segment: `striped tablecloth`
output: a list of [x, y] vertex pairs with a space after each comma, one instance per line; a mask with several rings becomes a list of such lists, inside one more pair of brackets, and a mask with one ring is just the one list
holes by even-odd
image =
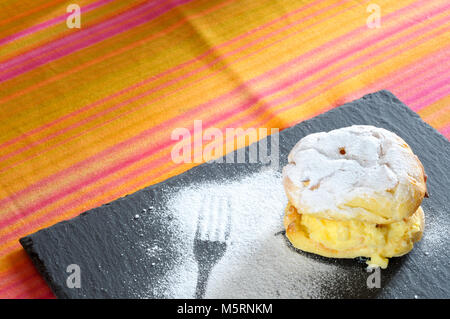
[[[370, 92], [385, 88], [391, 91], [446, 137], [450, 136], [450, 2], [446, 0], [370, 0], [257, 0], [70, 0], [1, 0], [0, 8], [0, 298], [53, 298], [52, 293], [33, 267], [18, 242], [20, 237], [185, 171], [196, 163], [175, 164], [171, 157], [171, 150], [176, 141], [171, 140], [171, 131], [182, 126], [192, 130], [194, 120], [203, 120], [203, 127], [285, 128]], [[81, 6], [81, 28], [69, 28], [67, 22], [76, 22], [72, 11], [66, 12], [70, 3]], [[381, 12], [379, 23], [374, 18], [377, 12]]]

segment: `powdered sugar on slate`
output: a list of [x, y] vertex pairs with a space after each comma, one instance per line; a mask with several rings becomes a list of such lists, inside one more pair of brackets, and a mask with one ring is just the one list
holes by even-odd
[[[215, 182], [191, 185], [171, 194], [167, 194], [168, 201], [167, 206], [175, 218], [169, 231], [178, 232], [177, 237], [181, 239], [176, 248], [182, 255], [181, 261], [162, 278], [149, 284], [150, 295], [165, 298], [189, 298], [194, 297], [197, 279], [197, 265], [193, 252], [193, 246], [199, 213], [206, 205], [211, 214], [223, 213], [223, 204], [226, 200], [231, 215], [231, 230], [225, 254], [214, 267], [209, 277], [205, 298], [291, 298], [295, 297], [314, 298], [323, 296], [322, 286], [328, 286], [339, 271], [342, 277], [346, 272], [331, 263], [325, 263], [297, 253], [289, 247], [284, 236], [279, 232], [283, 230], [282, 221], [287, 200], [283, 188], [280, 173], [272, 170], [265, 170], [242, 179], [219, 183]], [[215, 220], [220, 220], [220, 216], [216, 216]], [[328, 281], [328, 285], [322, 284]], [[140, 296], [146, 298], [145, 294]]]

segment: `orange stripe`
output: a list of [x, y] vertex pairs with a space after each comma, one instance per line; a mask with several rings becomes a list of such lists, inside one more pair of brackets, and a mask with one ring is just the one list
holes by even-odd
[[14, 21], [18, 19], [23, 18], [34, 13], [54, 5], [55, 4], [64, 2], [64, 0], [53, 0], [55, 1], [45, 3], [40, 6], [37, 7], [21, 13], [21, 14], [5, 19], [1, 21], [0, 22], [0, 26]]

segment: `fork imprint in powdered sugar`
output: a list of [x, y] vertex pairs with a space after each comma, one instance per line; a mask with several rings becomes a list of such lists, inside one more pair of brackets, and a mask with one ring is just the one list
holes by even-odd
[[216, 197], [207, 197], [203, 198], [203, 203], [198, 216], [197, 227], [194, 242], [194, 255], [198, 265], [198, 275], [195, 298], [200, 299], [204, 297], [209, 276], [214, 266], [223, 256], [227, 248], [227, 241], [229, 237], [231, 229], [231, 223], [230, 204], [228, 198], [215, 196]]

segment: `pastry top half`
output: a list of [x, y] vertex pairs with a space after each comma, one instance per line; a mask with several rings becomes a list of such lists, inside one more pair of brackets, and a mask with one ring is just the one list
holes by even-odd
[[389, 224], [409, 217], [417, 211], [426, 193], [426, 178], [422, 164], [405, 141], [390, 131], [372, 126], [357, 125], [331, 131], [312, 134], [301, 139], [291, 151], [288, 157], [288, 165], [283, 168], [283, 184], [290, 203], [301, 213], [332, 220], [356, 220], [379, 224]]

